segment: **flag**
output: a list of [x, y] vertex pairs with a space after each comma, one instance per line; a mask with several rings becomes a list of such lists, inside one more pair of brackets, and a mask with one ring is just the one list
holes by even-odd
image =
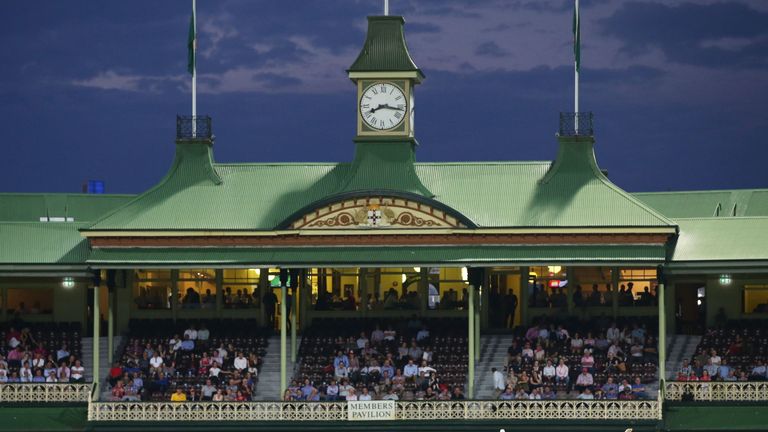
[[192, 15], [190, 21], [188, 39], [188, 72], [194, 75], [196, 67], [196, 53], [197, 43], [196, 38], [195, 17], [195, 13], [193, 9]]
[[[574, 9], [573, 20], [573, 48], [575, 59], [575, 67], [577, 71], [580, 69], [580, 19], [577, 5]], [[578, 3], [575, 4], [578, 5]]]

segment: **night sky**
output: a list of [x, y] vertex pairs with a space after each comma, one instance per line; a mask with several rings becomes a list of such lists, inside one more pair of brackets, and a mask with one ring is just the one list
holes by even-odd
[[[0, 114], [4, 165], [0, 175], [1, 192], [78, 192], [86, 179], [102, 179], [109, 193], [139, 193], [156, 183], [168, 170], [173, 156], [176, 113], [189, 114], [190, 96], [186, 43], [191, 1], [7, 0], [0, 2]], [[768, 188], [768, 0], [667, 1], [582, 0], [582, 110], [595, 112], [597, 161], [616, 184], [630, 191]], [[351, 161], [354, 150], [356, 92], [345, 72], [363, 45], [367, 15], [381, 14], [383, 0], [198, 0], [199, 74], [198, 111], [213, 116], [217, 162], [310, 161]], [[414, 61], [428, 77], [416, 90], [415, 122], [419, 161], [550, 160], [555, 156], [558, 112], [573, 110], [572, 0], [391, 0], [391, 14], [406, 17], [406, 35]]]

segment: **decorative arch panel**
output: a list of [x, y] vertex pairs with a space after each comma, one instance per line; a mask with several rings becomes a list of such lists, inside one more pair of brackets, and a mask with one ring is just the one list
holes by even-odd
[[396, 197], [376, 196], [370, 197], [351, 198], [319, 207], [295, 220], [290, 225], [290, 229], [348, 229], [371, 228], [414, 228], [418, 229], [441, 228], [466, 228], [467, 226], [454, 216], [444, 210], [414, 200]]

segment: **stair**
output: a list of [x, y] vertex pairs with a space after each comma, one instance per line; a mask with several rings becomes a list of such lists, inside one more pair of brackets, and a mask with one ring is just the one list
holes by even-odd
[[665, 366], [667, 375], [667, 379], [674, 379], [681, 364], [682, 360], [686, 358], [690, 360], [694, 355], [697, 347], [701, 341], [702, 335], [692, 335], [676, 334], [669, 338], [669, 342], [667, 350], [667, 356]]
[[[109, 393], [109, 390], [104, 383], [111, 367], [108, 361], [108, 338], [102, 336], [99, 341], [99, 368], [98, 375], [101, 379], [102, 383], [101, 388], [103, 397], [105, 393]], [[82, 361], [86, 368], [85, 373], [86, 382], [93, 382], [94, 373], [92, 365], [93, 361], [93, 338], [82, 338]], [[117, 359], [117, 355], [122, 351], [122, 336], [115, 336], [113, 340], [114, 346], [116, 352], [114, 358]]]
[[[267, 353], [264, 357], [262, 366], [259, 375], [257, 388], [252, 400], [260, 401], [269, 400], [273, 401], [282, 399], [282, 394], [285, 389], [282, 389], [280, 385], [280, 336], [274, 336], [268, 339], [268, 344]], [[288, 346], [286, 350], [288, 354], [287, 374], [289, 382], [294, 375], [295, 369], [295, 364], [290, 361], [290, 337], [287, 342]], [[301, 342], [301, 337], [297, 337], [297, 348]]]
[[493, 399], [495, 395], [493, 387], [493, 375], [491, 369], [494, 367], [503, 372], [507, 358], [507, 350], [512, 344], [514, 337], [510, 334], [503, 334], [499, 335], [489, 335], [481, 336], [480, 358], [475, 367], [475, 399]]

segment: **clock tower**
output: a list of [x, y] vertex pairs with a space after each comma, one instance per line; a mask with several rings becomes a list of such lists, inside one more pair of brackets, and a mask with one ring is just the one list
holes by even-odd
[[347, 71], [349, 77], [356, 85], [356, 116], [355, 157], [337, 193], [349, 196], [368, 196], [373, 193], [390, 197], [430, 198], [434, 195], [423, 185], [415, 170], [415, 149], [417, 145], [414, 135], [414, 86], [424, 80], [424, 75], [411, 59], [404, 36], [404, 19], [400, 16], [369, 16], [368, 21], [368, 31], [364, 45], [358, 57]]
[[349, 78], [357, 85], [357, 137], [389, 140], [414, 139], [414, 86], [420, 83], [425, 76], [413, 61], [408, 51], [404, 35], [404, 19], [400, 16], [370, 16], [368, 20], [368, 33], [362, 50], [348, 71]]

